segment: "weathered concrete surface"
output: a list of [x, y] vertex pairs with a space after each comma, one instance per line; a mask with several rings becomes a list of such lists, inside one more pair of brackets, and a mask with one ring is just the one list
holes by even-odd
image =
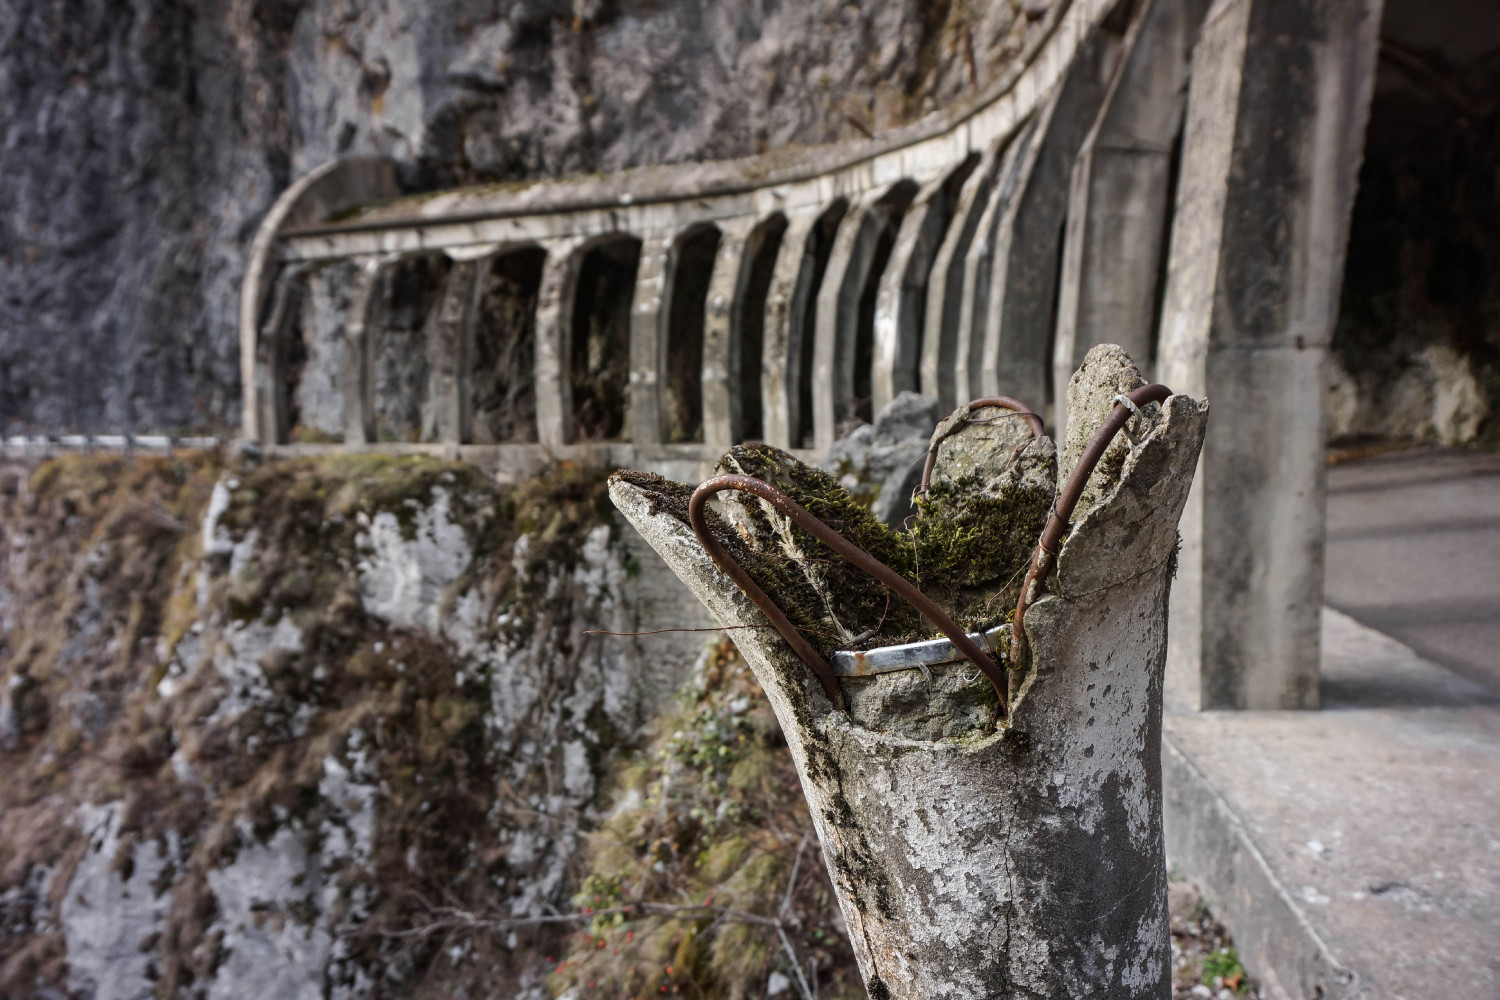
[[1403, 642], [1426, 658], [1500, 693], [1500, 504], [1500, 455], [1425, 450], [1339, 465], [1329, 470], [1328, 523], [1325, 594], [1328, 605]]
[[738, 439], [741, 432], [740, 367], [742, 353], [735, 342], [732, 309], [738, 291], [747, 280], [751, 262], [747, 259], [758, 247], [758, 241], [752, 243], [753, 220], [738, 220], [723, 228], [717, 248], [704, 304], [703, 361], [701, 378], [702, 436], [705, 444], [727, 447]]
[[1166, 403], [1165, 418], [1127, 461], [1115, 492], [1080, 517], [1059, 558], [1055, 591], [1034, 605], [1027, 619], [1035, 666], [1003, 731], [934, 740], [906, 736], [910, 705], [894, 705], [886, 717], [858, 721], [830, 704], [821, 687], [738, 588], [711, 563], [687, 526], [671, 512], [682, 496], [662, 484], [616, 476], [610, 483], [615, 503], [722, 624], [758, 626], [735, 633], [737, 642], [776, 711], [808, 799], [864, 980], [873, 997], [932, 1000], [1019, 995], [1162, 997], [1169, 981], [1165, 879], [1158, 811], [1160, 669], [1165, 657], [1164, 613], [1177, 516], [1184, 501], [1207, 417], [1206, 405], [1178, 395]]
[[[1059, 287], [1052, 372], [1054, 398], [1063, 398], [1070, 378], [1094, 343], [1115, 343], [1150, 372], [1155, 351], [1154, 311], [1157, 304], [1162, 248], [1167, 235], [1173, 144], [1181, 129], [1192, 46], [1209, 0], [1149, 0], [1136, 11], [1125, 42], [1125, 53], [1097, 117], [1073, 165]], [[1057, 413], [1058, 434], [1065, 433], [1064, 413]]]
[[[1045, 415], [1050, 381], [1050, 345], [1058, 277], [1058, 263], [1068, 202], [1071, 171], [1077, 154], [1097, 115], [1122, 52], [1122, 26], [1108, 18], [1094, 30], [1075, 55], [1055, 95], [1042, 113], [1035, 139], [1023, 159], [1018, 189], [998, 220], [994, 246], [993, 270], [986, 311], [975, 313], [976, 335], [984, 338], [979, 390], [985, 395], [1012, 394]], [[1060, 396], [1055, 406], [1065, 406]]]
[[1176, 390], [1209, 395], [1218, 413], [1204, 448], [1203, 465], [1183, 520], [1179, 584], [1175, 589], [1168, 684], [1186, 700], [1211, 708], [1312, 708], [1318, 704], [1318, 617], [1322, 598], [1324, 367], [1338, 303], [1337, 293], [1377, 50], [1378, 0], [1224, 0], [1211, 9], [1195, 47], [1177, 201], [1160, 332], [1158, 378]]
[[1002, 156], [1009, 143], [1009, 138], [994, 142], [984, 150], [976, 167], [965, 182], [955, 204], [949, 226], [932, 264], [925, 306], [926, 311], [920, 366], [921, 393], [938, 399], [941, 408], [950, 409], [958, 405], [954, 373], [955, 356], [965, 283], [965, 261], [990, 197]]
[[1175, 870], [1202, 887], [1209, 904], [1233, 936], [1245, 966], [1274, 999], [1365, 997], [1387, 1000], [1500, 996], [1500, 958], [1493, 944], [1500, 921], [1500, 697], [1415, 655], [1406, 647], [1328, 608], [1323, 617], [1323, 712], [1169, 712], [1164, 721], [1164, 769], [1168, 857]]

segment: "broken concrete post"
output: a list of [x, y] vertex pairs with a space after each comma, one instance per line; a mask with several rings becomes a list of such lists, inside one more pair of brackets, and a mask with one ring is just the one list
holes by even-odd
[[[1165, 998], [1169, 991], [1170, 967], [1159, 753], [1167, 598], [1179, 520], [1207, 424], [1207, 404], [1176, 394], [1131, 420], [1138, 443], [1114, 439], [1089, 479], [1052, 573], [1023, 620], [1031, 652], [1007, 712], [982, 674], [963, 661], [873, 674], [865, 668], [893, 638], [930, 638], [933, 628], [770, 506], [747, 494], [725, 493], [724, 515], [707, 514], [709, 534], [799, 623], [804, 646], [863, 650], [865, 656], [836, 657], [829, 688], [708, 554], [687, 521], [691, 488], [643, 473], [617, 473], [610, 494], [623, 513], [731, 634], [754, 670], [780, 721], [807, 797], [869, 995], [887, 1000], [1036, 996]], [[734, 448], [719, 468], [772, 482], [850, 540], [915, 582], [968, 630], [1006, 620], [1003, 602], [1018, 591], [1010, 568], [1024, 569], [1053, 496], [1055, 450], [1012, 412], [984, 408], [940, 443], [922, 516], [909, 534], [886, 529], [850, 500], [831, 478], [766, 445]], [[1141, 377], [1120, 349], [1105, 345], [1092, 352], [1068, 393], [1073, 428], [1096, 427]], [[1064, 473], [1084, 449], [1071, 435], [1060, 456]], [[871, 621], [874, 636], [850, 633]]]

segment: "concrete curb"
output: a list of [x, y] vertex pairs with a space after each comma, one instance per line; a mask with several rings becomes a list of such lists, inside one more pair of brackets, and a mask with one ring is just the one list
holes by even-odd
[[1239, 815], [1196, 764], [1171, 738], [1169, 716], [1163, 734], [1164, 825], [1168, 860], [1173, 869], [1198, 886], [1214, 914], [1229, 928], [1243, 962], [1261, 984], [1265, 995], [1280, 1000], [1323, 998], [1330, 1000], [1362, 1000], [1370, 996], [1355, 973], [1337, 959], [1272, 868]]

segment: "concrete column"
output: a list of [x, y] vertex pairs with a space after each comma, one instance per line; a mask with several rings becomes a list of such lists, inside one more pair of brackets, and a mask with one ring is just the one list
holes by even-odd
[[[1068, 383], [1090, 347], [1099, 343], [1117, 343], [1146, 371], [1155, 356], [1154, 314], [1163, 243], [1166, 235], [1173, 141], [1181, 126], [1192, 45], [1209, 0], [1146, 0], [1136, 15], [1127, 36], [1124, 58], [1073, 168], [1067, 215], [1053, 358], [1053, 399], [1066, 398]], [[1065, 433], [1065, 408], [1056, 414], [1058, 439]]]
[[662, 366], [666, 297], [665, 293], [668, 262], [675, 233], [648, 234], [642, 241], [631, 313], [629, 359], [630, 440], [637, 445], [656, 445], [664, 441], [660, 394], [665, 376]]
[[817, 296], [813, 373], [813, 410], [814, 448], [825, 452], [836, 440], [836, 426], [853, 397], [853, 372], [841, 370], [850, 365], [843, 360], [852, 354], [852, 341], [862, 283], [872, 260], [880, 222], [872, 211], [883, 192], [871, 191], [859, 196], [843, 219], [834, 242]]
[[821, 214], [817, 210], [791, 216], [780, 246], [767, 296], [764, 326], [764, 353], [762, 361], [762, 388], [764, 435], [766, 443], [782, 448], [799, 447], [801, 443], [790, 439], [798, 422], [796, 388], [800, 365], [800, 339], [803, 309], [811, 284], [811, 262], [806, 259], [809, 240]]
[[460, 259], [454, 263], [446, 276], [437, 306], [437, 315], [432, 339], [428, 346], [432, 374], [430, 396], [434, 412], [438, 442], [446, 444], [460, 444], [467, 438], [469, 429], [469, 404], [472, 394], [468, 370], [472, 349], [475, 296], [482, 268], [481, 261]]
[[921, 383], [919, 369], [930, 280], [935, 260], [953, 217], [954, 189], [961, 185], [973, 165], [968, 164], [957, 177], [954, 171], [923, 186], [903, 217], [888, 262], [880, 280], [875, 311], [872, 386], [872, 412], [878, 414], [900, 391], [917, 391]]
[[1079, 47], [1054, 94], [1041, 111], [1034, 140], [1022, 158], [1017, 190], [998, 223], [994, 246], [993, 271], [985, 313], [977, 314], [975, 331], [984, 330], [979, 388], [984, 395], [999, 393], [1015, 396], [1042, 413], [1048, 401], [1051, 331], [1062, 237], [1073, 162], [1097, 115], [1119, 55], [1122, 39], [1105, 21]]
[[749, 267], [747, 253], [748, 241], [756, 220], [745, 218], [720, 222], [720, 240], [706, 297], [702, 381], [703, 437], [705, 445], [727, 448], [740, 438], [740, 409], [738, 397], [740, 352], [732, 337], [732, 311]]
[[350, 293], [350, 304], [344, 332], [345, 344], [343, 379], [344, 401], [344, 444], [361, 445], [375, 442], [375, 433], [372, 400], [372, 354], [367, 333], [372, 303], [380, 278], [382, 259], [373, 257], [361, 260], [355, 284]]
[[566, 237], [543, 242], [546, 257], [538, 290], [535, 324], [535, 387], [538, 442], [554, 448], [569, 443], [573, 437], [573, 410], [568, 368], [570, 338], [579, 253], [584, 241], [579, 237]]
[[284, 269], [276, 278], [271, 295], [270, 307], [257, 335], [254, 359], [255, 402], [254, 425], [258, 441], [264, 444], [286, 443], [290, 432], [290, 404], [284, 364], [288, 338], [294, 335], [303, 292], [303, 266]]
[[[997, 172], [997, 178], [979, 215], [973, 237], [962, 260], [962, 275], [952, 367], [955, 406], [984, 394], [980, 373], [982, 369], [985, 323], [994, 271], [994, 257], [999, 225], [1014, 198], [1025, 169], [1038, 126], [1038, 118], [1026, 121], [1006, 149]], [[1024, 400], [1029, 405], [1040, 406], [1030, 400]]]
[[991, 145], [983, 154], [977, 167], [965, 181], [954, 209], [953, 222], [948, 228], [934, 258], [928, 283], [920, 367], [920, 392], [939, 399], [941, 410], [946, 413], [958, 405], [953, 369], [964, 284], [964, 263], [990, 198], [1001, 154], [1008, 144], [1008, 138]]
[[1176, 390], [1209, 396], [1213, 410], [1199, 471], [1183, 520], [1178, 583], [1173, 589], [1168, 666], [1168, 699], [1187, 707], [1265, 709], [1317, 707], [1325, 497], [1323, 369], [1337, 309], [1346, 240], [1378, 50], [1380, 0], [1217, 0], [1207, 17], [1195, 49], [1160, 341], [1159, 376]]

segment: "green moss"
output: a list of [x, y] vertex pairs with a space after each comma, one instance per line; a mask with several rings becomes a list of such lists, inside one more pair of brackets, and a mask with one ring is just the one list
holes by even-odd
[[959, 623], [970, 629], [989, 628], [1006, 620], [1019, 594], [1019, 587], [1052, 503], [1051, 491], [1004, 483], [999, 489], [985, 489], [973, 476], [954, 482], [938, 482], [917, 504], [919, 515], [911, 529], [914, 581], [949, 611]]
[[[989, 628], [1006, 620], [1053, 498], [1050, 490], [1009, 483], [987, 489], [973, 477], [954, 483], [940, 481], [918, 504], [919, 515], [908, 534], [882, 524], [832, 476], [767, 445], [751, 445], [732, 448], [719, 469], [754, 476], [780, 489], [837, 532], [914, 583], [967, 629]], [[911, 607], [864, 572], [840, 558], [820, 540], [778, 516], [775, 524], [762, 503], [745, 494], [733, 498], [747, 525], [750, 541], [710, 512], [713, 533], [825, 657], [838, 649], [865, 648], [932, 637], [937, 631]], [[638, 483], [660, 496], [662, 507], [685, 521], [687, 492], [651, 476]]]

